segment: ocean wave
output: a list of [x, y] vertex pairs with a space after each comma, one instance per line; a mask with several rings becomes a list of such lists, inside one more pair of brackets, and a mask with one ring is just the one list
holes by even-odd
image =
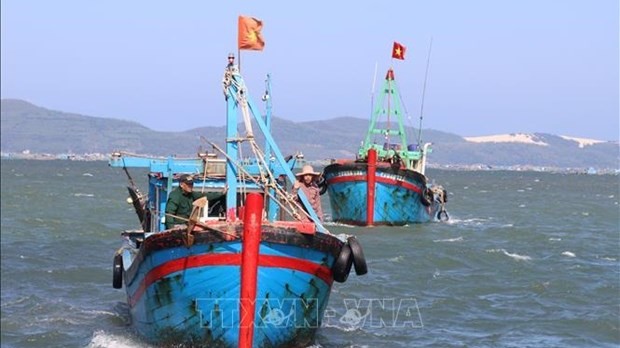
[[512, 253], [508, 252], [504, 249], [489, 249], [491, 250], [487, 250], [487, 252], [494, 253], [502, 253], [505, 255], [518, 261], [528, 261], [532, 259], [530, 256], [517, 254], [518, 253]]
[[133, 347], [147, 348], [152, 347], [136, 339], [108, 333], [102, 330], [99, 330], [94, 333], [92, 338], [86, 348], [135, 348]]
[[445, 239], [441, 239], [433, 240], [433, 242], [455, 242], [462, 241], [464, 240], [462, 236], [458, 236], [460, 237]]
[[326, 323], [324, 323], [323, 322], [322, 327], [327, 328], [333, 328], [343, 332], [350, 332], [355, 331], [360, 329], [361, 328], [357, 326], [345, 325], [338, 325]]
[[388, 259], [389, 262], [397, 263], [403, 261], [404, 259], [405, 258], [401, 255], [394, 257]]
[[461, 219], [457, 217], [451, 216], [449, 220], [443, 223], [450, 225], [455, 225], [465, 227], [488, 228], [511, 228], [515, 225], [511, 223], [506, 223], [496, 222], [491, 218], [487, 219], [481, 218], [473, 218]]
[[86, 193], [77, 193], [73, 194], [73, 196], [78, 197], [92, 197], [96, 196], [94, 194]]

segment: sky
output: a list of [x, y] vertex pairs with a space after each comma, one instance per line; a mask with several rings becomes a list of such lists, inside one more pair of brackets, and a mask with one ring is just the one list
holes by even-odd
[[[521, 0], [343, 1], [139, 1], [1, 0], [1, 97], [21, 99], [45, 108], [84, 115], [129, 120], [159, 131], [181, 131], [204, 126], [224, 126], [226, 111], [221, 82], [228, 52], [237, 52], [237, 16], [253, 16], [263, 21], [262, 34], [266, 43], [263, 51], [241, 51], [241, 69], [253, 99], [259, 103], [267, 73], [271, 76], [273, 116], [296, 122], [331, 119], [346, 116], [368, 119], [371, 113], [371, 99], [389, 67], [393, 67], [406, 109], [406, 125], [418, 127], [422, 115], [422, 127], [467, 136], [533, 132], [616, 141], [620, 139], [619, 92], [619, 2], [615, 0]], [[407, 47], [405, 60], [392, 60], [391, 51], [394, 40]]]

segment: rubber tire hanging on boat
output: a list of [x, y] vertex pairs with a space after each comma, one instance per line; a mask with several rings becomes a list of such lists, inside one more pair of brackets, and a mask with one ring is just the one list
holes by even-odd
[[357, 275], [363, 275], [368, 272], [367, 265], [361, 244], [357, 240], [355, 236], [350, 236], [347, 240], [352, 252], [353, 263], [355, 271]]
[[122, 254], [118, 253], [119, 254], [115, 254], [113, 264], [113, 288], [118, 289], [122, 288], [122, 281], [123, 267]]
[[448, 195], [446, 190], [444, 188], [443, 193], [443, 202], [446, 203], [448, 202]]
[[339, 254], [331, 268], [334, 280], [337, 282], [344, 283], [347, 279], [353, 265], [353, 259], [352, 252], [351, 248], [348, 243], [344, 243], [341, 249]]
[[434, 196], [432, 190], [429, 188], [425, 188], [420, 195], [420, 200], [423, 205], [429, 207], [431, 204]]
[[327, 191], [327, 182], [323, 175], [321, 173], [320, 179], [319, 179], [317, 184], [320, 189], [319, 193], [322, 195]]

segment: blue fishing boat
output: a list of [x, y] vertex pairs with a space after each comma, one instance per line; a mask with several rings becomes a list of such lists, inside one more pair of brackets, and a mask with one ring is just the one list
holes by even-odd
[[333, 222], [363, 226], [382, 225], [401, 225], [449, 219], [445, 207], [447, 200], [447, 192], [442, 186], [431, 184], [425, 174], [427, 154], [431, 152], [430, 143], [408, 143], [401, 105], [401, 96], [396, 85], [394, 71], [391, 67], [387, 72], [376, 106], [373, 110], [368, 131], [360, 147], [355, 159], [334, 160], [324, 168], [320, 185], [323, 193], [328, 192]]
[[[123, 245], [115, 254], [113, 264], [113, 288], [125, 288], [132, 325], [145, 340], [151, 343], [214, 347], [304, 347], [311, 344], [316, 331], [320, 326], [334, 281], [345, 282], [352, 267], [359, 276], [368, 272], [362, 249], [355, 236], [335, 235], [327, 231], [301, 191], [298, 204], [286, 190], [287, 184], [294, 181], [293, 169], [300, 167], [302, 159], [291, 156], [284, 159], [270, 132], [271, 106], [269, 75], [263, 99], [266, 111], [263, 117], [250, 97], [242, 76], [235, 66], [228, 66], [224, 80], [224, 89], [227, 106], [227, 129], [225, 150], [209, 140], [215, 153], [200, 153], [195, 158], [145, 157], [119, 152], [113, 153], [109, 162], [110, 166], [124, 169], [129, 179], [129, 198], [139, 218], [140, 229], [122, 231]], [[198, 192], [204, 196], [194, 201], [188, 218], [166, 214], [167, 200], [173, 189], [189, 176], [193, 182], [192, 194]], [[143, 193], [134, 182], [127, 168], [144, 168], [148, 173], [148, 192]], [[266, 144], [259, 148], [252, 125], [258, 125]], [[165, 222], [169, 218], [182, 219], [185, 223], [167, 228]], [[245, 131], [240, 133], [238, 124], [245, 125]], [[239, 115], [243, 116], [243, 123], [238, 123]], [[240, 153], [252, 154], [243, 158]]]

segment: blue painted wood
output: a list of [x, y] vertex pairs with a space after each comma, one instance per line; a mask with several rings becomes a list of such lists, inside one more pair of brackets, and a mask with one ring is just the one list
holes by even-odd
[[[168, 274], [149, 285], [135, 303], [130, 302], [130, 310], [134, 326], [140, 335], [155, 343], [180, 342], [198, 342], [209, 345], [237, 346], [238, 341], [240, 265], [223, 266], [188, 267]], [[283, 267], [259, 267], [255, 311], [254, 347], [271, 347], [286, 346], [292, 342], [300, 344], [309, 344], [316, 330], [320, 327], [323, 314], [328, 302], [332, 283], [313, 274]], [[133, 254], [136, 259], [143, 258], [131, 277], [126, 269], [125, 281], [128, 298], [134, 298], [154, 270], [163, 269], [174, 263], [184, 262], [193, 256], [206, 255], [232, 255], [241, 253], [241, 241], [196, 244], [188, 248], [184, 246], [170, 247], [148, 252], [149, 247]], [[308, 262], [330, 268], [335, 259], [334, 248], [315, 248], [278, 242], [263, 241], [260, 245], [259, 255], [274, 256]], [[333, 239], [329, 242], [337, 249], [343, 244], [335, 237], [324, 237]]]
[[[144, 158], [117, 153], [110, 159], [110, 166], [149, 168], [149, 192], [143, 197], [145, 209], [154, 219], [143, 232], [127, 232], [122, 250], [124, 287], [127, 294], [133, 326], [147, 341], [159, 344], [236, 347], [239, 342], [240, 269], [243, 227], [241, 221], [233, 223], [212, 215], [204, 226], [193, 230], [191, 243], [185, 226], [165, 231], [163, 220], [168, 193], [178, 185], [178, 176], [183, 173], [196, 174], [194, 178], [194, 190], [226, 193], [226, 207], [238, 207], [237, 194], [250, 191], [264, 192], [266, 186], [273, 193], [273, 186], [245, 181], [237, 181], [241, 171], [254, 175], [270, 171], [276, 177], [285, 176], [294, 181], [292, 169], [304, 164], [295, 158], [285, 160], [270, 133], [270, 102], [264, 120], [247, 94], [241, 75], [233, 75], [233, 84], [226, 89], [227, 101], [227, 132], [225, 177], [205, 175], [206, 158], [182, 159], [171, 157], [164, 159]], [[276, 223], [263, 222], [259, 258], [257, 293], [254, 308], [256, 316], [253, 347], [281, 347], [310, 345], [315, 332], [320, 326], [329, 297], [333, 280], [332, 267], [346, 240], [330, 234], [320, 223], [316, 224], [315, 234], [302, 234], [291, 224], [277, 224], [280, 208], [271, 198], [266, 206], [268, 220]], [[237, 115], [240, 111], [237, 95], [243, 89], [251, 115], [265, 137], [268, 151], [275, 159], [262, 165], [257, 159], [238, 159], [237, 126]], [[304, 196], [302, 200], [313, 217], [320, 222]], [[271, 84], [267, 81], [267, 96]]]
[[[416, 172], [402, 169], [395, 173], [390, 169], [378, 168], [376, 174], [377, 178], [375, 192], [374, 225], [403, 225], [411, 223], [421, 223], [437, 220], [437, 214], [442, 204], [434, 199], [429, 207], [422, 204], [421, 194], [427, 187], [424, 177]], [[367, 222], [366, 200], [367, 194], [367, 181], [358, 179], [362, 177], [366, 179], [367, 173], [365, 166], [360, 164], [344, 165], [335, 164], [327, 166], [324, 170], [324, 175], [328, 184], [327, 188], [332, 214], [332, 220], [336, 222], [365, 226]], [[385, 181], [391, 181], [391, 183], [382, 182], [381, 178]]]

